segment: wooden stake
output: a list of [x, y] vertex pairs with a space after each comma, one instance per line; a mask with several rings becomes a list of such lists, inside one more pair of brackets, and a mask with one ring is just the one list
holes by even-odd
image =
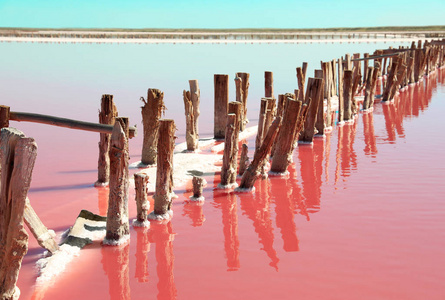
[[[107, 133], [100, 133], [99, 149], [98, 170], [98, 179], [94, 186], [104, 186], [108, 185], [109, 180], [110, 176], [110, 157], [109, 159], [110, 140], [111, 134]], [[113, 95], [103, 94], [101, 101], [101, 109], [99, 113], [99, 124], [113, 125], [116, 118], [118, 114], [116, 107], [113, 102]]]
[[353, 77], [353, 71], [351, 70], [345, 70], [344, 72], [343, 87], [343, 93], [344, 117], [344, 121], [351, 121], [353, 116], [352, 113], [352, 90], [353, 80], [352, 75]]
[[343, 72], [344, 74], [343, 67], [343, 58], [340, 58], [338, 64], [338, 123], [340, 123], [340, 124], [344, 122], [344, 109], [343, 90]]
[[185, 91], [184, 89], [183, 94], [183, 98], [185, 110], [186, 122], [186, 138], [187, 150], [189, 151], [193, 151], [197, 150], [198, 146], [198, 136], [196, 131], [195, 122], [194, 108], [191, 99], [191, 95], [190, 91]]
[[[298, 86], [299, 94], [297, 97], [297, 99], [305, 99], [304, 90], [305, 92], [305, 87], [306, 75], [305, 71], [302, 67], [298, 67], [297, 66], [296, 71], [298, 82]], [[307, 63], [305, 63], [306, 65], [306, 69], [307, 67]]]
[[244, 173], [242, 177], [240, 185], [237, 191], [252, 190], [253, 187], [256, 180], [260, 174], [261, 165], [266, 158], [269, 153], [274, 142], [277, 134], [278, 129], [281, 125], [282, 118], [278, 116], [273, 122], [271, 126], [268, 128], [267, 133], [260, 148], [256, 151], [252, 162]]
[[200, 91], [199, 87], [198, 80], [189, 80], [190, 92], [190, 97], [192, 104], [193, 108], [193, 112], [194, 118], [193, 117], [194, 123], [193, 121], [194, 128], [194, 132], [198, 140], [199, 136], [199, 131], [198, 120], [200, 113]]
[[397, 78], [396, 79], [397, 72], [399, 65], [399, 59], [397, 58], [398, 59], [394, 59], [391, 65], [391, 68], [388, 76], [387, 81], [385, 88], [383, 92], [382, 101], [386, 101], [391, 100], [390, 96], [392, 96], [392, 94], [391, 90], [395, 88], [392, 86], [396, 84]]
[[10, 113], [10, 107], [8, 106], [0, 105], [0, 129], [5, 127], [9, 127]]
[[228, 188], [232, 187], [232, 183], [236, 180], [236, 169], [233, 169], [234, 160], [238, 158], [233, 156], [234, 151], [235, 137], [236, 125], [237, 121], [236, 119], [236, 115], [231, 113], [227, 115], [227, 123], [225, 135], [225, 144], [223, 158], [223, 164], [221, 170], [221, 183], [217, 186], [220, 188]]
[[110, 245], [118, 245], [125, 241], [129, 236], [128, 207], [129, 179], [129, 171], [128, 166], [129, 162], [128, 139], [128, 118], [116, 118], [113, 132], [111, 136], [110, 147], [110, 168], [109, 199], [107, 216], [106, 235], [104, 243]]
[[273, 84], [273, 72], [269, 71], [265, 71], [265, 97], [274, 97]]
[[366, 85], [364, 99], [363, 106], [363, 110], [368, 110], [371, 106], [370, 107], [371, 101], [371, 92], [373, 75], [374, 71], [374, 67], [368, 67], [368, 69], [366, 71]]
[[159, 121], [161, 117], [165, 110], [163, 98], [164, 98], [164, 93], [157, 89], [148, 89], [146, 101], [142, 96], [141, 99], [144, 103], [141, 113], [142, 113], [142, 117], [144, 136], [143, 140], [142, 157], [141, 162], [145, 165], [151, 165], [156, 163], [157, 155], [157, 147], [158, 135]]
[[241, 109], [242, 115], [242, 123], [240, 123], [240, 127], [241, 131], [244, 131], [245, 127], [248, 122], [247, 115], [247, 104], [248, 94], [250, 83], [249, 81], [250, 75], [249, 73], [238, 72], [235, 76], [241, 78], [242, 98], [242, 111]]
[[135, 190], [136, 194], [135, 198], [137, 209], [137, 215], [136, 222], [133, 222], [133, 226], [140, 227], [146, 227], [149, 223], [147, 222], [149, 209], [150, 208], [150, 204], [148, 200], [147, 186], [149, 178], [148, 174], [140, 173], [135, 173], [134, 176], [135, 186]]
[[239, 170], [238, 175], [242, 176], [247, 168], [249, 164], [248, 149], [248, 148], [247, 144], [242, 144], [242, 148], [240, 158], [239, 166]]
[[203, 190], [203, 186], [206, 184], [206, 180], [204, 178], [196, 176], [193, 176], [192, 182], [193, 186], [193, 196], [190, 197], [190, 200], [195, 201], [204, 201], [205, 199], [203, 195], [202, 194]]
[[215, 74], [214, 77], [214, 139], [224, 139], [225, 130], [229, 99], [229, 76], [227, 75]]
[[302, 103], [301, 101], [292, 99], [293, 98], [288, 97], [286, 103], [286, 107], [283, 118], [283, 124], [279, 131], [275, 145], [277, 145], [273, 154], [273, 159], [271, 168], [271, 172], [276, 173], [285, 173], [289, 164], [290, 164], [292, 160], [293, 141], [294, 140], [288, 137], [294, 135], [298, 125], [297, 121], [299, 116]]
[[0, 174], [1, 179], [0, 192], [0, 299], [17, 299], [20, 292], [16, 286], [16, 284], [21, 266], [22, 260], [28, 249], [28, 236], [23, 224], [25, 204], [27, 195], [30, 185], [32, 172], [37, 154], [37, 146], [34, 139], [25, 137], [23, 133], [13, 128], [3, 128], [1, 131], [0, 142], [0, 161], [1, 165]]
[[303, 131], [300, 133], [299, 141], [306, 143], [312, 143], [315, 132], [315, 124], [317, 119], [318, 109], [320, 105], [322, 105], [323, 98], [322, 96], [323, 91], [322, 87], [323, 83], [323, 78], [308, 78], [308, 84], [306, 92], [306, 103], [311, 99], [308, 109]]
[[163, 218], [169, 218], [169, 213], [171, 209], [173, 190], [173, 166], [174, 134], [176, 129], [174, 121], [169, 119], [160, 120], [158, 147], [158, 153], [156, 183], [156, 188], [154, 196], [154, 206], [153, 217], [156, 218], [160, 217]]

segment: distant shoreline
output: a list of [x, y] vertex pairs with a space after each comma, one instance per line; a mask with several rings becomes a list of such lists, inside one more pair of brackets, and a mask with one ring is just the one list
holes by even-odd
[[128, 44], [149, 43], [331, 43], [364, 42], [405, 41], [423, 39], [436, 39], [445, 38], [445, 26], [428, 26], [424, 27], [391, 27], [357, 28], [303, 29], [77, 29], [73, 28], [65, 29], [8, 28], [0, 28], [0, 42], [6, 42], [75, 43], [124, 43]]

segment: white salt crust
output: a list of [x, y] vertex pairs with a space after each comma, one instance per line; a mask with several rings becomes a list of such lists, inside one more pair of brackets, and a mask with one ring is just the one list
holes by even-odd
[[36, 280], [36, 284], [37, 286], [46, 284], [55, 277], [61, 274], [65, 269], [67, 264], [75, 258], [73, 257], [79, 256], [81, 248], [72, 245], [64, 244], [60, 246], [58, 251], [51, 256], [42, 258], [37, 261], [36, 264], [39, 274]]
[[366, 109], [362, 110], [362, 113], [365, 114], [372, 112], [373, 112], [374, 108], [372, 107], [368, 108], [370, 109]]
[[237, 187], [234, 191], [238, 193], [251, 193], [255, 192], [255, 187], [249, 188], [243, 188]]
[[148, 216], [148, 219], [151, 220], [160, 221], [167, 220], [171, 220], [173, 216], [173, 212], [174, 211], [170, 210], [164, 214], [155, 214], [153, 210]]
[[150, 226], [150, 222], [147, 220], [145, 220], [141, 222], [136, 219], [135, 218], [132, 222], [133, 227], [140, 227], [149, 228]]
[[325, 133], [331, 133], [333, 129], [333, 127], [331, 126], [325, 128]]
[[205, 197], [204, 196], [196, 197], [192, 195], [192, 196], [189, 197], [190, 201], [197, 202], [203, 202], [205, 201]]
[[230, 189], [238, 187], [238, 184], [236, 183], [230, 183], [232, 184], [225, 185], [219, 184], [217, 185], [217, 189], [227, 190]]
[[321, 138], [323, 139], [327, 136], [325, 134], [316, 134], [315, 133], [314, 138]]
[[289, 177], [289, 173], [288, 171], [282, 172], [277, 172], [269, 171], [268, 174], [271, 177], [278, 177], [287, 178]]
[[301, 145], [313, 145], [313, 142], [299, 141], [298, 140], [298, 144]]
[[130, 234], [126, 235], [117, 240], [106, 239], [106, 238], [102, 241], [103, 245], [113, 246], [117, 246], [125, 244], [130, 241]]

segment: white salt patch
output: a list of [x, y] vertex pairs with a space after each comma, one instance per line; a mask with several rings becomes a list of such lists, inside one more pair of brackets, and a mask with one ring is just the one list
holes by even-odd
[[268, 172], [269, 176], [273, 177], [277, 177], [288, 178], [289, 174], [289, 172], [288, 171], [282, 172], [274, 172], [270, 171]]
[[200, 197], [196, 197], [192, 195], [192, 196], [189, 197], [190, 201], [199, 202], [203, 202], [205, 201], [205, 197], [201, 196]]
[[160, 221], [167, 220], [171, 220], [173, 216], [173, 212], [174, 211], [170, 210], [164, 214], [155, 214], [153, 210], [148, 216], [148, 219], [153, 220]]
[[368, 108], [370, 109], [366, 109], [362, 110], [362, 113], [366, 114], [371, 112], [375, 109], [372, 107]]
[[236, 183], [232, 183], [230, 184], [225, 185], [219, 184], [217, 185], [217, 189], [221, 189], [225, 190], [235, 188], [239, 185]]
[[14, 291], [13, 295], [12, 300], [18, 300], [20, 297], [21, 292], [19, 288], [16, 285]]
[[147, 220], [145, 220], [141, 222], [136, 219], [134, 219], [132, 223], [133, 227], [140, 227], [149, 228], [150, 226], [150, 222]]
[[345, 122], [345, 125], [350, 125], [354, 124], [355, 120], [353, 119], [349, 119], [351, 120], [347, 120], [343, 121]]
[[56, 235], [54, 231], [52, 230], [48, 230], [48, 231], [39, 236], [37, 239], [39, 242], [46, 241], [46, 240], [51, 238], [55, 238]]
[[333, 128], [334, 127], [330, 126], [325, 128], [325, 133], [329, 133], [332, 132]]
[[233, 191], [240, 193], [251, 193], [255, 192], [255, 187], [249, 188], [242, 188], [238, 187]]
[[61, 274], [65, 270], [66, 266], [74, 257], [79, 256], [81, 248], [74, 246], [64, 244], [60, 246], [58, 251], [51, 256], [39, 259], [36, 263], [37, 268], [39, 272], [39, 275], [36, 280], [37, 286], [42, 285], [48, 282], [55, 277]]
[[103, 245], [116, 246], [122, 245], [128, 243], [130, 239], [130, 234], [126, 235], [117, 240], [105, 239], [103, 241]]
[[94, 183], [94, 186], [97, 187], [105, 187], [109, 186], [109, 182], [98, 182], [98, 181]]
[[323, 138], [323, 139], [327, 136], [324, 134], [316, 134], [315, 133], [314, 138]]
[[394, 103], [394, 99], [392, 99], [385, 101], [381, 101], [381, 104], [384, 105], [389, 105]]
[[337, 122], [337, 126], [342, 126], [346, 123], [343, 121], [339, 122]]
[[313, 143], [313, 142], [299, 141], [298, 140], [298, 145], [311, 145], [312, 147]]

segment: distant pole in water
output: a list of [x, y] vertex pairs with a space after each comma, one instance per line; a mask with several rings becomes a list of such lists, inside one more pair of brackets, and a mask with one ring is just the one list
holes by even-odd
[[159, 121], [161, 117], [165, 110], [163, 98], [165, 94], [158, 89], [148, 89], [147, 96], [147, 100], [141, 97], [141, 101], [145, 104], [141, 108], [143, 127], [143, 131], [144, 135], [143, 140], [142, 157], [141, 162], [145, 165], [152, 165], [156, 163], [157, 155], [158, 130], [159, 126]]
[[224, 139], [225, 133], [227, 113], [228, 112], [229, 94], [229, 75], [215, 74], [214, 77], [214, 139]]
[[[100, 133], [99, 149], [98, 170], [98, 179], [94, 186], [104, 186], [108, 185], [110, 177], [110, 160], [109, 156], [110, 144], [110, 140], [111, 134], [107, 133]], [[113, 125], [118, 114], [117, 109], [113, 101], [113, 95], [103, 94], [101, 100], [101, 109], [99, 113], [99, 124]]]
[[107, 216], [106, 235], [104, 243], [110, 245], [118, 245], [124, 241], [129, 235], [128, 204], [129, 190], [129, 159], [128, 136], [128, 118], [119, 117], [115, 119], [114, 127], [110, 142], [110, 168], [109, 199]]

